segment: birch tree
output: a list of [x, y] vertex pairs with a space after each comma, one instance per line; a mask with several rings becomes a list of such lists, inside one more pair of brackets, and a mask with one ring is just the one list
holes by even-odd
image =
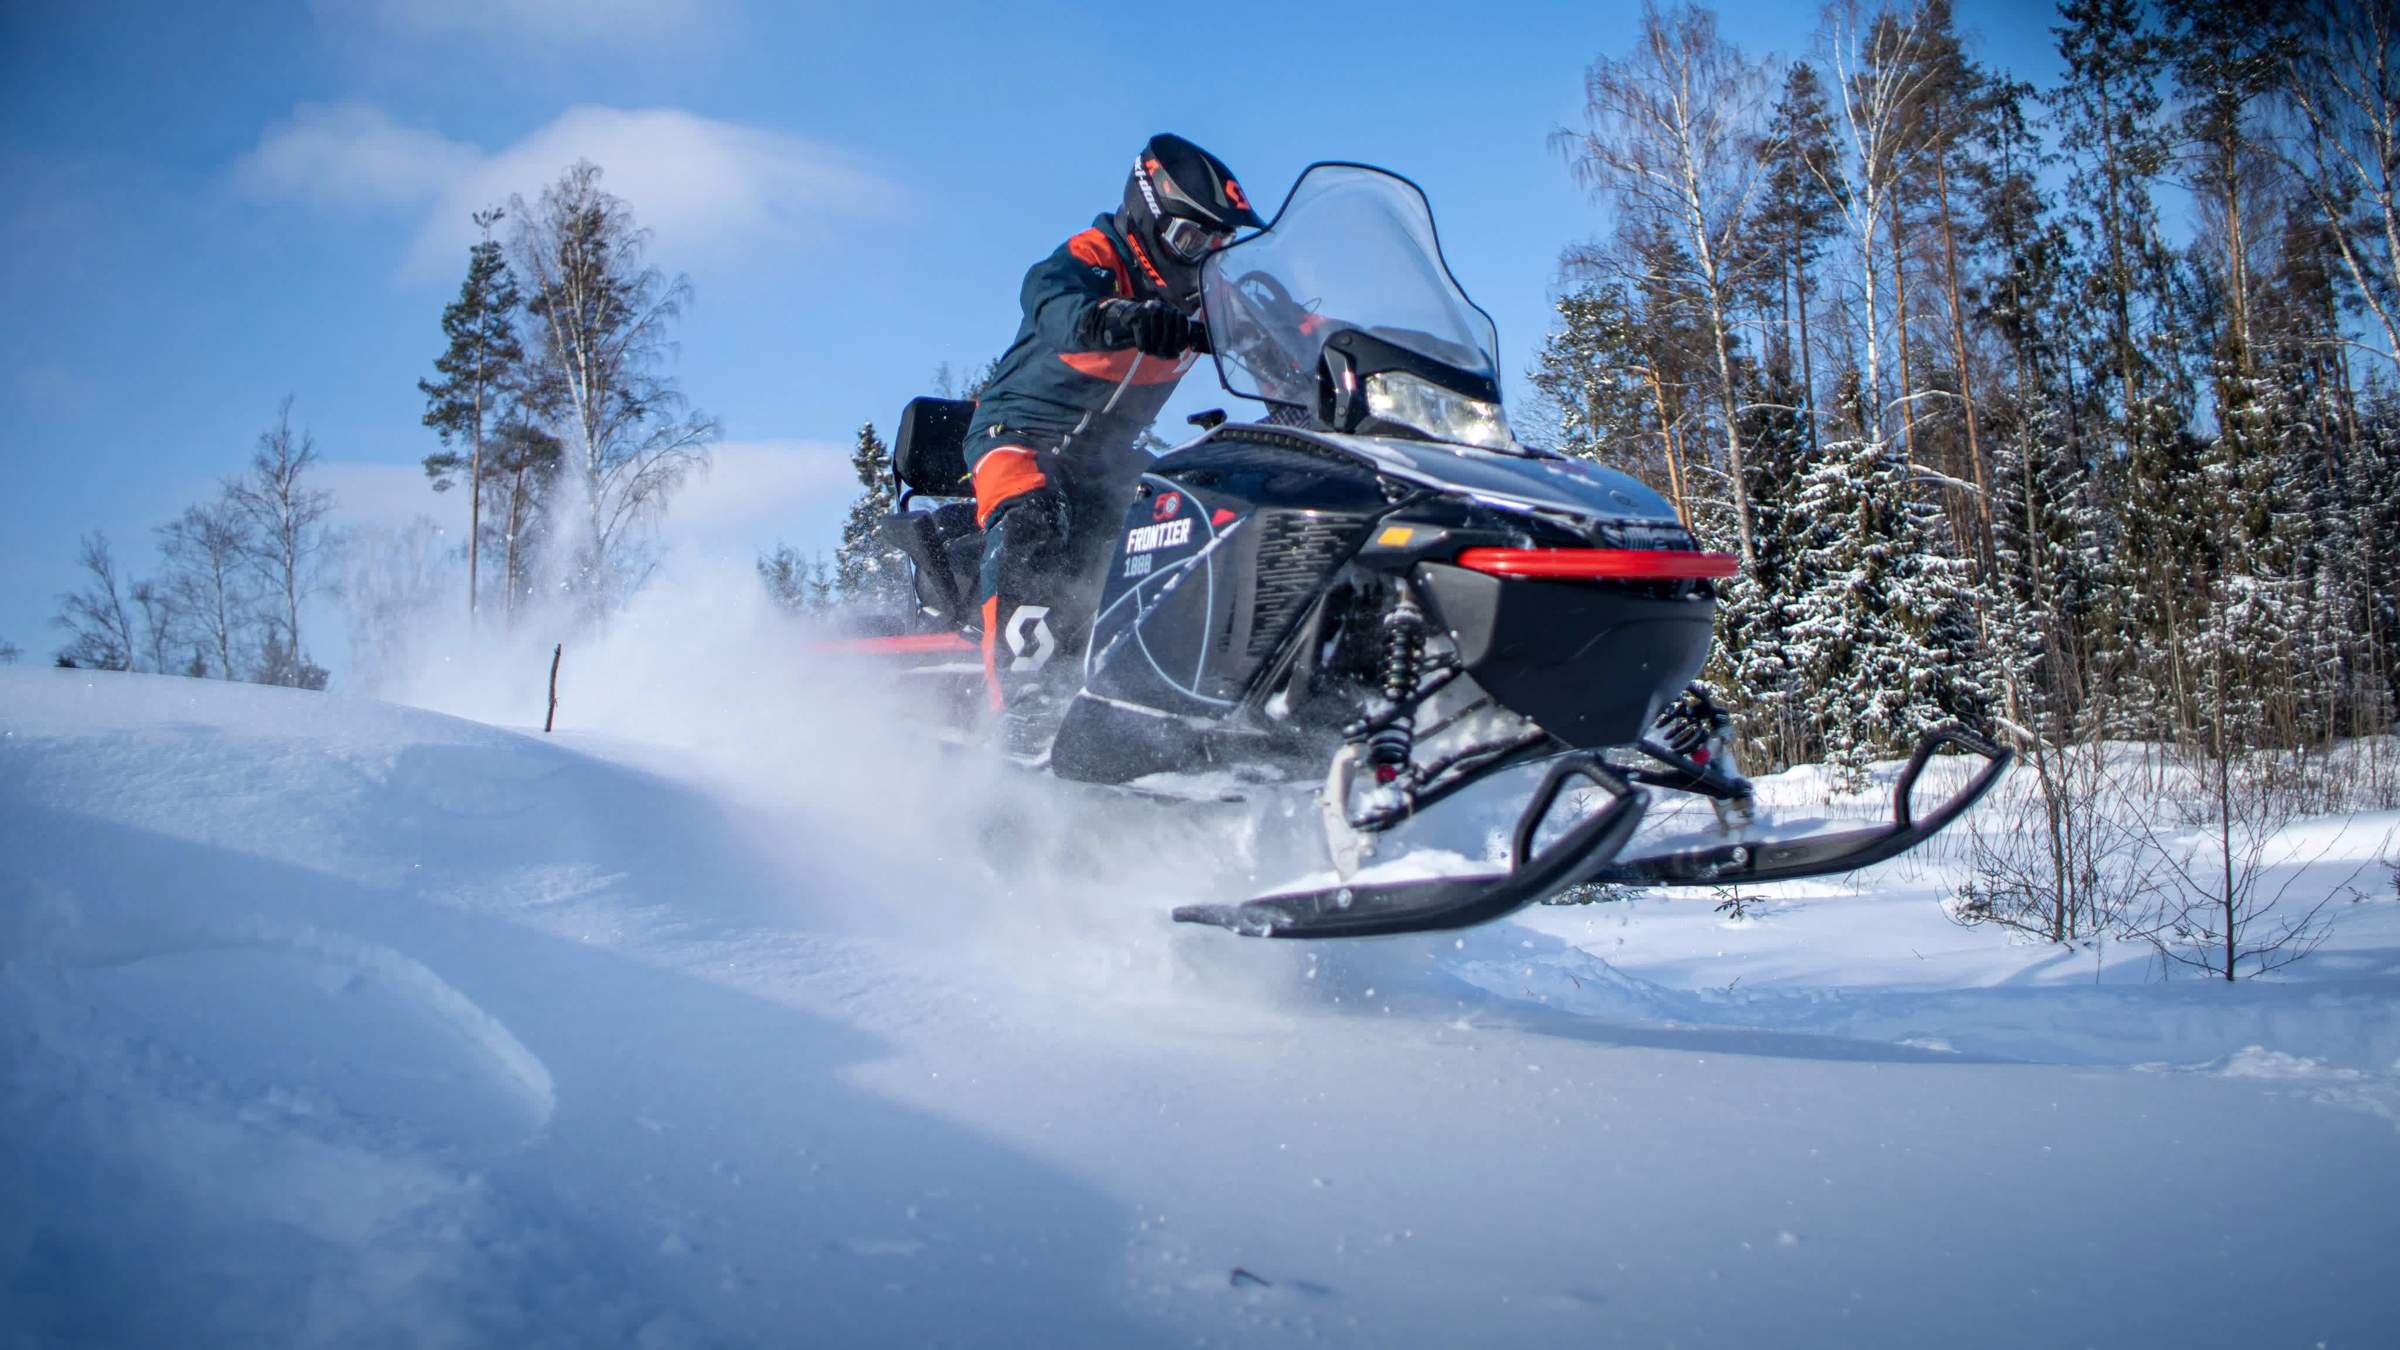
[[1737, 294], [1745, 287], [1739, 243], [1761, 175], [1759, 145], [1764, 84], [1759, 68], [1719, 35], [1714, 12], [1687, 4], [1663, 12], [1645, 2], [1631, 55], [1594, 61], [1586, 76], [1585, 129], [1553, 137], [1586, 187], [1612, 195], [1622, 211], [1673, 230], [1692, 268], [1687, 284], [1702, 322], [1713, 368], [1717, 413], [1738, 550], [1746, 566], [1755, 561], [1752, 519], [1745, 482], [1735, 364]]
[[316, 589], [327, 540], [324, 522], [334, 503], [330, 493], [307, 486], [309, 470], [319, 461], [311, 434], [292, 429], [290, 415], [293, 399], [284, 399], [275, 424], [262, 433], [247, 474], [225, 484], [224, 505], [240, 521], [245, 560], [268, 601], [259, 682], [322, 689], [326, 673], [309, 659], [301, 638], [302, 601]]
[[59, 596], [60, 611], [52, 623], [69, 635], [59, 654], [81, 668], [117, 671], [133, 670], [137, 640], [109, 542], [104, 534], [96, 531], [81, 537], [77, 565], [86, 576], [82, 588]]
[[203, 647], [203, 660], [213, 655], [215, 673], [225, 681], [238, 678], [235, 649], [245, 641], [253, 622], [252, 599], [247, 583], [252, 545], [245, 532], [243, 516], [223, 499], [187, 508], [180, 517], [159, 529], [161, 553], [167, 565], [166, 583]]
[[2296, 41], [2284, 58], [2282, 94], [2305, 126], [2287, 153], [2334, 230], [2334, 240], [2354, 293], [2378, 326], [2385, 344], [2376, 354], [2400, 366], [2400, 19], [2394, 0], [2305, 0], [2296, 26]]
[[641, 534], [690, 471], [704, 466], [719, 425], [689, 408], [676, 380], [662, 369], [671, 353], [669, 329], [691, 297], [688, 278], [669, 278], [643, 261], [651, 239], [624, 201], [602, 189], [600, 166], [578, 160], [530, 206], [513, 196], [508, 207], [517, 224], [513, 250], [518, 271], [529, 288], [533, 398], [560, 435], [583, 496], [581, 531], [573, 561], [574, 580], [592, 614], [603, 615], [639, 585], [646, 571]]

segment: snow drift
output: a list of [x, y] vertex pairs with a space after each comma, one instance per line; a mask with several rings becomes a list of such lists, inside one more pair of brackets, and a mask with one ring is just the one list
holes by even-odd
[[[769, 700], [799, 666], [771, 647], [627, 641], [570, 663], [569, 731], [555, 737], [344, 697], [88, 672], [0, 672], [0, 1321], [10, 1344], [586, 1345], [841, 1344], [2139, 1344], [2379, 1344], [2400, 1314], [2385, 1268], [2400, 1231], [2400, 906], [2384, 895], [2340, 906], [2333, 942], [2273, 983], [2148, 982], [2140, 954], [2029, 947], [1942, 918], [1943, 863], [1777, 893], [1759, 918], [1729, 924], [1696, 899], [1552, 909], [1468, 935], [1303, 948], [1166, 925], [1168, 904], [1245, 884], [1263, 823], [1128, 805], [900, 752], [859, 692]], [[470, 712], [522, 723], [518, 691]]]

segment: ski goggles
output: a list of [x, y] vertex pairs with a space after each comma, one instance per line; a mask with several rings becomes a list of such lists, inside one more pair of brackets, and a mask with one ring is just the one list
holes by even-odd
[[1158, 232], [1163, 247], [1179, 260], [1187, 264], [1199, 262], [1209, 253], [1226, 245], [1232, 238], [1232, 232], [1213, 228], [1200, 222], [1181, 217], [1169, 217]]

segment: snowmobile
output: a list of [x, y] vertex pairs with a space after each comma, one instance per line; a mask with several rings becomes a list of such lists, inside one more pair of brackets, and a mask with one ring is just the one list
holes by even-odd
[[[1080, 678], [1036, 761], [1061, 779], [1119, 785], [1216, 765], [1313, 782], [1334, 866], [1329, 882], [1232, 903], [1183, 905], [1172, 917], [1258, 936], [1328, 939], [1479, 924], [1588, 883], [1736, 885], [1845, 873], [1912, 849], [1961, 816], [2006, 770], [2009, 753], [1958, 727], [1926, 734], [1899, 776], [1889, 823], [1795, 836], [1761, 820], [1730, 746], [1729, 721], [1694, 681], [1709, 651], [1718, 582], [1736, 572], [1735, 557], [1701, 550], [1665, 499], [1630, 475], [1518, 443], [1503, 414], [1495, 325], [1451, 277], [1424, 194], [1409, 180], [1373, 166], [1326, 161], [1307, 168], [1268, 227], [1209, 256], [1201, 280], [1207, 343], [1226, 391], [1266, 406], [1254, 422], [1201, 413], [1197, 437], [1145, 464], [1131, 492], [1081, 653]], [[902, 417], [892, 456], [900, 509], [883, 528], [912, 564], [923, 629], [857, 644], [961, 682], [980, 682], [973, 596], [982, 540], [961, 490], [969, 403], [919, 398]], [[1395, 875], [1389, 863], [1361, 871], [1386, 836], [1460, 794], [1506, 781], [1532, 784], [1506, 835], [1506, 863], [1458, 875]], [[1709, 802], [1714, 826], [1667, 849], [1623, 857], [1656, 792]], [[1985, 761], [1952, 797], [1920, 815], [1910, 804], [1920, 773], [1944, 749]], [[1050, 657], [1046, 626], [1009, 631], [1003, 660]]]

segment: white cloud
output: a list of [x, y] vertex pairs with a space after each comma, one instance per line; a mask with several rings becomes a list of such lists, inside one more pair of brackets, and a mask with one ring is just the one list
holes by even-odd
[[325, 104], [303, 103], [285, 121], [270, 128], [256, 147], [236, 162], [236, 185], [260, 197], [293, 199], [324, 206], [412, 206], [429, 202], [474, 170], [483, 157], [474, 147], [450, 140], [432, 132], [402, 127], [379, 109], [360, 103]]
[[638, 49], [658, 42], [690, 36], [703, 28], [716, 6], [709, 0], [314, 0], [314, 9], [330, 20], [361, 24], [381, 35], [419, 40], [459, 36], [516, 41], [533, 40], [561, 46], [610, 46]]
[[879, 215], [897, 203], [898, 189], [831, 147], [785, 133], [718, 120], [673, 108], [629, 109], [578, 105], [504, 149], [489, 153], [431, 132], [403, 127], [371, 104], [302, 105], [289, 120], [270, 128], [234, 168], [235, 183], [255, 195], [322, 206], [404, 209], [420, 221], [402, 263], [403, 274], [416, 279], [447, 277], [475, 235], [470, 214], [519, 194], [529, 201], [578, 158], [601, 165], [606, 189], [628, 202], [637, 222], [655, 231], [660, 261], [675, 271], [698, 259], [720, 261], [757, 250], [783, 250], [822, 234], [829, 220]]

